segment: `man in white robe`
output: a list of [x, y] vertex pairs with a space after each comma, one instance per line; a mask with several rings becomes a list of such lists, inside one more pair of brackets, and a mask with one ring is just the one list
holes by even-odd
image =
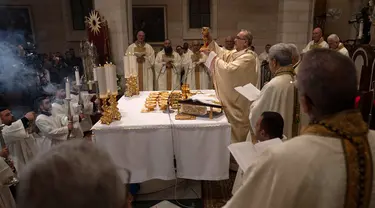
[[[65, 99], [66, 95], [66, 93], [64, 89], [60, 87], [58, 87], [58, 89], [55, 94], [55, 98], [52, 104], [52, 115], [56, 117], [64, 117], [68, 115], [68, 103]], [[83, 138], [84, 135], [80, 123], [85, 118], [84, 114], [80, 111], [80, 107], [82, 107], [78, 105], [78, 101], [74, 101], [73, 98], [70, 103], [70, 108], [74, 124], [73, 125], [74, 129], [73, 129], [71, 134], [76, 138]], [[75, 99], [78, 99], [78, 95], [77, 98]]]
[[294, 128], [298, 129], [295, 124], [295, 118], [294, 114], [296, 99], [295, 95], [294, 78], [294, 71], [292, 65], [292, 53], [288, 45], [283, 43], [275, 44], [270, 48], [269, 57], [270, 62], [269, 63], [270, 70], [274, 77], [263, 87], [257, 100], [253, 102], [250, 108], [250, 112], [249, 117], [252, 128], [253, 131], [248, 134], [248, 142], [253, 140], [251, 133], [255, 131], [256, 122], [263, 112], [268, 111], [273, 111], [281, 114], [285, 122], [284, 129], [284, 135], [289, 138], [292, 138]]
[[191, 65], [191, 59], [192, 51], [189, 49], [186, 50], [186, 53], [183, 47], [179, 45], [179, 46], [176, 47], [176, 52], [180, 55], [181, 59], [181, 75], [182, 73], [181, 82], [184, 83], [185, 83], [185, 79], [187, 72], [188, 74], [190, 63]]
[[33, 122], [35, 121], [35, 117], [34, 112], [29, 112], [22, 118], [16, 121], [15, 120], [10, 110], [6, 108], [0, 110], [0, 117], [2, 124], [5, 124], [5, 126], [2, 130], [2, 135], [4, 139], [5, 143], [9, 150], [10, 158], [13, 162], [16, 169], [18, 173], [22, 171], [25, 165], [31, 161], [36, 155], [38, 151], [36, 141], [31, 132], [33, 129]]
[[[73, 115], [77, 115], [84, 114], [80, 116], [82, 117], [82, 118], [80, 123], [79, 123], [83, 133], [90, 132], [93, 125], [92, 122], [91, 117], [94, 113], [96, 105], [95, 102], [96, 96], [92, 94], [90, 94], [86, 91], [81, 91], [81, 99], [77, 92], [79, 91], [77, 90], [71, 92], [71, 100], [73, 107]], [[81, 100], [81, 105], [80, 102], [80, 98]]]
[[329, 48], [328, 44], [323, 38], [323, 33], [321, 29], [322, 28], [315, 28], [313, 31], [312, 35], [312, 39], [303, 50], [302, 53], [305, 53], [315, 48]]
[[335, 34], [330, 34], [332, 35], [328, 36], [327, 41], [330, 49], [334, 50], [344, 55], [349, 57], [349, 53], [348, 51], [342, 43], [340, 43], [340, 38]]
[[[257, 152], [256, 154], [260, 154], [268, 148], [270, 147], [268, 145], [267, 148], [257, 148], [257, 145], [261, 145], [265, 143], [260, 144], [261, 142], [268, 141], [274, 139], [286, 140], [286, 138], [283, 134], [284, 122], [282, 117], [279, 113], [275, 112], [263, 112], [261, 116], [258, 120], [256, 126], [255, 136], [258, 142], [254, 145]], [[237, 190], [242, 186], [243, 182], [243, 178], [244, 170], [240, 169], [239, 169], [237, 173], [235, 181], [233, 187], [232, 192], [233, 196]], [[250, 141], [245, 141], [248, 142], [252, 142]], [[254, 162], [256, 161], [251, 161]]]
[[192, 53], [189, 58], [189, 68], [188, 72], [184, 75], [184, 82], [188, 84], [192, 90], [208, 89], [212, 89], [212, 83], [210, 75], [208, 70], [204, 63], [207, 58], [204, 54], [200, 52], [200, 50], [201, 44], [197, 41], [193, 41], [192, 48]]
[[268, 58], [269, 50], [271, 47], [270, 43], [269, 45], [268, 43], [265, 47], [265, 51], [263, 52], [259, 55], [259, 59], [260, 63], [263, 63], [263, 61], [268, 61]]
[[139, 90], [142, 91], [150, 91], [154, 90], [154, 74], [153, 67], [155, 60], [155, 53], [152, 47], [147, 43], [145, 43], [145, 34], [142, 30], [137, 33], [137, 41], [128, 47], [126, 52], [127, 54], [131, 53], [135, 53], [137, 57], [137, 66]]
[[212, 75], [217, 96], [222, 104], [225, 114], [232, 127], [231, 129], [232, 133], [231, 138], [232, 143], [235, 143], [245, 141], [250, 128], [250, 122], [248, 116], [249, 115], [250, 101], [238, 93], [234, 88], [239, 86], [243, 86], [251, 82], [255, 87], [257, 82], [256, 63], [256, 57], [257, 57], [253, 51], [249, 50], [249, 47], [252, 43], [253, 38], [250, 32], [246, 30], [241, 30], [237, 35], [235, 42], [236, 51], [228, 52], [219, 47], [215, 41], [213, 41], [208, 45], [209, 50], [205, 50], [206, 55], [212, 54], [215, 57], [211, 63], [210, 74]]
[[43, 97], [38, 100], [38, 106], [40, 113], [37, 117], [35, 123], [38, 128], [39, 128], [42, 138], [38, 141], [41, 149], [43, 151], [49, 150], [53, 146], [65, 141], [68, 140], [72, 130], [73, 130], [73, 123], [69, 122], [67, 116], [63, 116], [62, 114], [52, 115], [51, 110], [52, 112], [52, 106], [49, 97]]
[[280, 145], [268, 149], [260, 157], [257, 162], [252, 164], [244, 176], [244, 184], [224, 207], [235, 208], [259, 207], [264, 208], [297, 208], [368, 207], [375, 207], [375, 179], [372, 174], [374, 167], [375, 159], [375, 132], [368, 129], [368, 125], [364, 121], [360, 112], [354, 109], [354, 100], [357, 94], [357, 82], [355, 65], [348, 57], [327, 49], [315, 49], [305, 54], [301, 63], [299, 74], [297, 74], [297, 86], [303, 110], [307, 113], [313, 121], [304, 131], [301, 136], [295, 137]]
[[158, 53], [155, 60], [155, 70], [157, 78], [157, 90], [171, 90], [178, 89], [180, 86], [181, 66], [181, 58], [179, 54], [173, 50], [171, 45], [171, 41], [167, 39], [167, 40], [164, 41], [164, 46], [163, 50]]
[[225, 43], [223, 49], [229, 52], [231, 51], [235, 51], [236, 50], [235, 47], [235, 37], [233, 36], [229, 36], [225, 38]]

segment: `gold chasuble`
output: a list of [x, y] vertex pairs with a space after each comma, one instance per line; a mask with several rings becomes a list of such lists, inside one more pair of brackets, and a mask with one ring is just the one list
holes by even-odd
[[[196, 63], [194, 71], [195, 75], [195, 89], [201, 89], [200, 82], [200, 73], [201, 67], [197, 64]], [[191, 57], [192, 62], [195, 63], [200, 62], [198, 61], [202, 58], [202, 54], [200, 53], [194, 53], [196, 54], [192, 54]]]
[[[165, 73], [167, 73], [167, 90], [172, 90], [172, 77], [173, 79], [172, 75], [173, 65], [168, 65], [167, 63]], [[162, 59], [167, 61], [168, 60], [174, 60], [174, 55], [167, 56], [166, 54], [163, 54]]]
[[346, 186], [345, 203], [344, 208], [355, 208], [360, 207], [367, 208], [370, 206], [370, 202], [372, 190], [373, 178], [373, 164], [371, 150], [367, 136], [369, 130], [367, 125], [363, 120], [361, 113], [355, 110], [342, 112], [322, 120], [318, 121], [312, 123], [304, 129], [303, 134], [309, 134], [340, 139], [344, 151], [344, 155], [346, 163], [346, 176], [347, 174]]
[[[138, 67], [138, 80], [139, 90], [141, 91], [145, 90], [143, 88], [143, 81], [144, 83], [143, 77], [144, 77], [143, 73], [144, 63], [145, 59], [144, 58], [142, 59], [137, 59]], [[137, 53], [146, 53], [146, 49], [144, 45], [145, 44], [137, 44], [135, 48], [134, 47], [134, 52]]]

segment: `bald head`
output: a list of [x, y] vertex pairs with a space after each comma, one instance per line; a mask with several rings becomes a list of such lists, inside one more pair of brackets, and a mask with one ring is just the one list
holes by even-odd
[[195, 53], [199, 52], [200, 48], [200, 42], [195, 40], [195, 41], [192, 42], [192, 51]]
[[320, 42], [318, 41], [322, 38], [323, 34], [322, 29], [318, 27], [314, 29], [312, 35], [312, 39], [313, 39], [315, 43]]
[[328, 44], [330, 49], [332, 49], [336, 50], [339, 46], [340, 42], [340, 37], [339, 39], [338, 35], [334, 34], [331, 34], [327, 39]]
[[143, 31], [139, 31], [137, 34], [137, 41], [141, 43], [143, 43], [145, 40], [145, 33]]
[[233, 36], [229, 36], [225, 38], [225, 48], [228, 50], [233, 50], [234, 48], [235, 42], [235, 38]]
[[311, 119], [317, 119], [346, 110], [354, 108], [354, 102], [357, 92], [357, 79], [355, 66], [351, 59], [337, 52], [327, 49], [315, 49], [305, 54], [299, 67], [299, 72], [297, 75], [297, 87], [299, 91], [302, 106], [305, 112], [309, 114]]

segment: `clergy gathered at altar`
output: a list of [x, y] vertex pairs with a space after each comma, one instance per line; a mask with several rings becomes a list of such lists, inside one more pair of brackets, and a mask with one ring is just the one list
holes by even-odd
[[[158, 122], [153, 111], [156, 105], [161, 109], [163, 101], [168, 106], [163, 111], [173, 127], [176, 117], [170, 115], [182, 115], [180, 107], [176, 112], [172, 111], [174, 91], [185, 93], [187, 88], [198, 95], [204, 91], [212, 91], [212, 97], [216, 98], [223, 113], [222, 117], [228, 126], [228, 142], [222, 154], [227, 154], [225, 166], [229, 170], [237, 173], [233, 187], [228, 187], [233, 195], [224, 206], [230, 208], [334, 208], [375, 207], [375, 133], [371, 130], [354, 104], [357, 93], [357, 71], [348, 51], [336, 33], [329, 35], [326, 42], [321, 28], [315, 28], [312, 33], [312, 40], [300, 51], [294, 43], [267, 44], [260, 55], [250, 49], [255, 39], [249, 30], [242, 29], [236, 35], [225, 37], [225, 47], [220, 46], [207, 29], [202, 29], [203, 41], [194, 40], [174, 50], [170, 38], [164, 41], [162, 50], [157, 52], [147, 40], [147, 34], [142, 31], [137, 31], [135, 42], [129, 45], [123, 57], [123, 70], [126, 89], [132, 93], [122, 96], [117, 88], [116, 64], [108, 63], [93, 69], [93, 81], [97, 88], [95, 93], [89, 89], [85, 94], [80, 90], [82, 77], [78, 73], [74, 82], [68, 78], [61, 84], [55, 85], [52, 95], [42, 95], [35, 102], [35, 112], [29, 112], [16, 121], [7, 100], [0, 100], [0, 141], [1, 147], [0, 156], [5, 160], [0, 160], [0, 208], [28, 207], [42, 208], [67, 206], [81, 208], [87, 207], [114, 208], [131, 207], [131, 198], [136, 196], [139, 184], [131, 183], [128, 191], [125, 185], [132, 180], [120, 178], [116, 171], [125, 170], [110, 153], [102, 151], [101, 146], [94, 147], [96, 141], [91, 132], [94, 128], [94, 115], [101, 114], [97, 124], [113, 127], [124, 122], [121, 117], [134, 116], [123, 112], [121, 104], [133, 102], [144, 95], [148, 96], [145, 106], [151, 111], [142, 111], [143, 115], [135, 119], [131, 127], [120, 129], [124, 132], [138, 129], [136, 121]], [[212, 113], [190, 129], [199, 128], [207, 119], [218, 123], [224, 121], [214, 119], [212, 105], [203, 109]], [[174, 170], [177, 178], [177, 163], [181, 161], [173, 150]], [[114, 134], [116, 130], [109, 128], [107, 140], [116, 140]], [[168, 148], [154, 143], [159, 155], [166, 155], [162, 148]], [[271, 75], [270, 79], [260, 84], [267, 69]], [[128, 162], [140, 169], [136, 164], [145, 158], [137, 158]], [[67, 184], [58, 180], [62, 177], [73, 180]], [[35, 186], [40, 183], [44, 192], [40, 194]], [[164, 164], [153, 164], [165, 168], [169, 167]], [[172, 133], [172, 143], [178, 134]], [[73, 196], [81, 189], [80, 197]], [[151, 144], [148, 151], [155, 152]], [[42, 182], [44, 177], [52, 182]], [[169, 148], [176, 148], [173, 142]], [[136, 142], [131, 148], [137, 149]], [[193, 120], [191, 116], [184, 120]], [[202, 136], [202, 140], [209, 136]]]

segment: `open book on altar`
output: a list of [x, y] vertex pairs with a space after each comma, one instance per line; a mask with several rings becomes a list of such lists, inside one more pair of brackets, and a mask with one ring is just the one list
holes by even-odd
[[253, 101], [257, 99], [260, 95], [260, 90], [253, 85], [253, 84], [250, 83], [244, 86], [239, 86], [234, 88], [235, 90], [245, 97], [250, 101]]
[[240, 168], [244, 171], [246, 171], [253, 162], [268, 148], [275, 145], [280, 144], [283, 142], [279, 138], [275, 138], [275, 139], [268, 140], [266, 141], [260, 142], [254, 145], [252, 142], [245, 142], [235, 143], [228, 146], [228, 148], [237, 162]]
[[180, 103], [184, 103], [191, 104], [201, 105], [218, 108], [222, 108], [221, 103], [218, 99], [215, 94], [197, 94], [190, 97], [190, 98], [186, 100], [180, 101]]

